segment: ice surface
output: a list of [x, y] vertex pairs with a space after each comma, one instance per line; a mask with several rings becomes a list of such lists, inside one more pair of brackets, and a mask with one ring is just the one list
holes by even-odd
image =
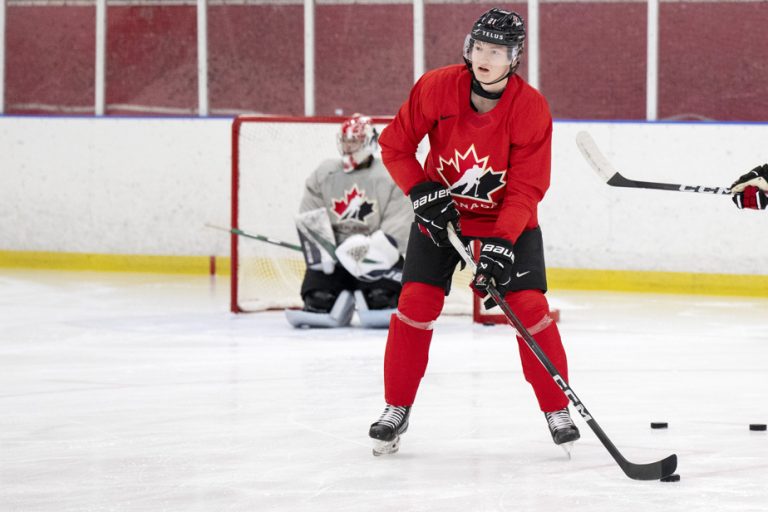
[[[625, 456], [635, 462], [647, 462], [678, 453], [680, 483], [636, 482], [625, 477], [585, 423], [576, 419], [583, 433], [570, 462], [553, 442], [521, 371], [516, 344], [508, 327], [473, 326], [466, 317], [442, 317], [436, 325], [429, 367], [411, 416], [411, 426], [397, 455], [373, 458], [366, 433], [383, 408], [381, 369], [386, 333], [352, 328], [329, 331], [294, 330], [277, 312], [234, 316], [227, 312], [228, 282], [221, 278], [16, 271], [1, 270], [0, 283], [0, 511], [12, 511], [405, 511], [738, 511], [768, 511], [768, 435], [747, 430], [749, 423], [768, 423], [768, 300], [582, 292], [551, 292], [550, 301], [561, 310], [561, 330], [569, 355], [572, 387]], [[650, 421], [668, 421], [667, 430], [650, 430]]]

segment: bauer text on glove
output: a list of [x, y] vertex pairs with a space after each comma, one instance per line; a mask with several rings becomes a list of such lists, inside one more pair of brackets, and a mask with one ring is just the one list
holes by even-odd
[[412, 188], [409, 195], [413, 205], [416, 220], [422, 233], [429, 235], [435, 244], [442, 247], [447, 247], [451, 244], [448, 239], [447, 228], [449, 224], [453, 225], [457, 233], [460, 233], [459, 215], [449, 189], [440, 183], [434, 182], [425, 182], [417, 185]]
[[476, 271], [472, 286], [476, 293], [482, 297], [486, 296], [488, 286], [491, 285], [503, 295], [512, 281], [514, 257], [513, 244], [508, 240], [501, 238], [488, 238], [483, 241]]

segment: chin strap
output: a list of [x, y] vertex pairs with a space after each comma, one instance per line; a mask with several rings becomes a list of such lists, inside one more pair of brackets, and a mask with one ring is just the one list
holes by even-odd
[[[504, 91], [504, 89], [498, 92], [490, 92], [484, 89], [479, 81], [473, 75], [471, 83], [471, 91], [484, 98], [494, 100], [501, 98]], [[509, 76], [510, 75], [506, 75], [505, 78]], [[485, 85], [491, 85], [490, 83]], [[497, 81], [492, 83], [497, 83]]]
[[489, 83], [483, 83], [477, 80], [472, 69], [471, 63], [465, 58], [465, 63], [472, 77], [471, 86], [471, 91], [484, 98], [493, 100], [501, 98], [504, 91], [504, 89], [498, 92], [490, 92], [481, 87], [484, 85], [492, 85], [500, 82], [511, 76], [514, 72], [517, 66], [511, 66], [508, 72], [503, 76]]

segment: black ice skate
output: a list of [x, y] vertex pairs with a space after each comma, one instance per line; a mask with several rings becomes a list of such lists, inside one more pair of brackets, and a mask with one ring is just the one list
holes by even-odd
[[411, 406], [398, 406], [386, 405], [385, 409], [378, 420], [370, 426], [369, 437], [374, 440], [373, 455], [378, 456], [385, 454], [395, 454], [399, 449], [400, 439], [400, 435], [406, 432], [408, 428], [408, 422]]
[[545, 413], [551, 435], [555, 444], [562, 447], [570, 459], [570, 450], [574, 442], [580, 438], [580, 434], [578, 429], [573, 422], [570, 415], [567, 407], [561, 410]]

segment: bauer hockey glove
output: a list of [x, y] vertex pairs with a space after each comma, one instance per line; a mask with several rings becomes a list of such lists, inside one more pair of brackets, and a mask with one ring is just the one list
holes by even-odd
[[[488, 238], [483, 241], [475, 275], [471, 285], [476, 294], [483, 298], [488, 294], [488, 286], [492, 285], [503, 297], [512, 280], [514, 259], [513, 244], [508, 240], [501, 238]], [[496, 304], [492, 301], [485, 304], [487, 309]]]
[[731, 191], [733, 194], [733, 201], [739, 209], [747, 208], [764, 210], [768, 204], [768, 172], [768, 164], [756, 167], [742, 176], [731, 185]]
[[448, 239], [447, 226], [452, 223], [458, 235], [460, 234], [459, 215], [449, 189], [437, 182], [424, 182], [413, 187], [409, 194], [414, 208], [415, 220], [418, 224], [421, 231], [430, 237], [435, 244], [440, 247], [449, 247], [450, 243]]

